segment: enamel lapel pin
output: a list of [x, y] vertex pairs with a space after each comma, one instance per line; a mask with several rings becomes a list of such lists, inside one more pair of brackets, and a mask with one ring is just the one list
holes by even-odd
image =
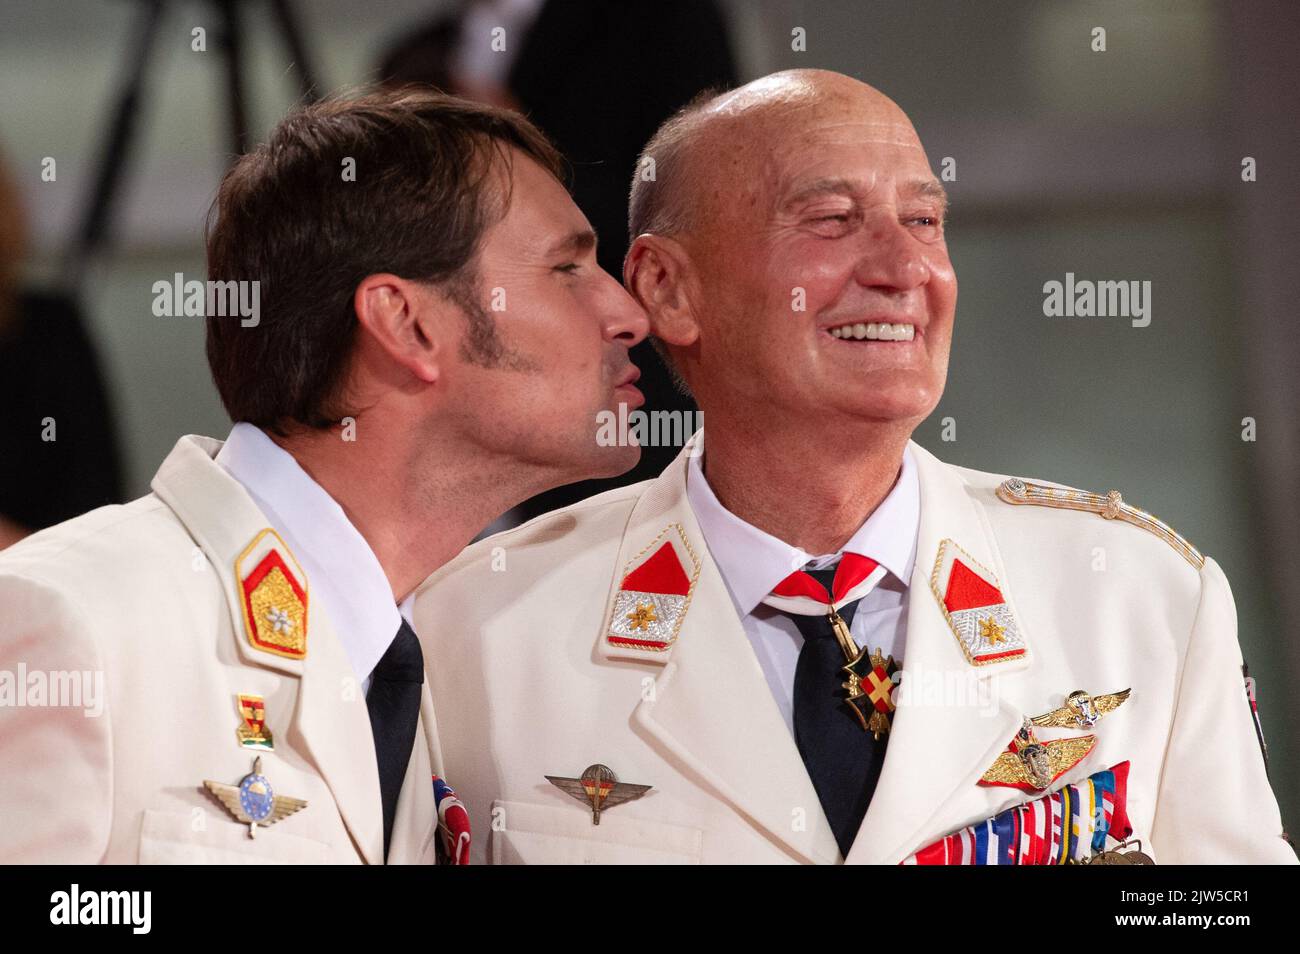
[[242, 747], [269, 751], [274, 749], [272, 734], [266, 723], [265, 704], [263, 697], [251, 694], [237, 694], [237, 704], [243, 723], [237, 727], [237, 740]]

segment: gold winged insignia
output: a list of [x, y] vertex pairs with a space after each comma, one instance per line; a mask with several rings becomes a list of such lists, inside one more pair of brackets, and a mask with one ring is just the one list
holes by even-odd
[[982, 784], [999, 785], [1040, 791], [1049, 787], [1053, 781], [1083, 759], [1091, 750], [1095, 743], [1095, 737], [1085, 736], [1038, 743], [1042, 748], [1042, 763], [1035, 763], [1033, 756], [1038, 753], [1033, 750], [1023, 753], [1002, 752], [981, 778]]
[[1045, 728], [1066, 728], [1070, 729], [1091, 728], [1105, 715], [1115, 710], [1128, 699], [1132, 689], [1125, 689], [1118, 692], [1094, 696], [1083, 690], [1075, 690], [1068, 695], [1063, 706], [1044, 714], [1030, 718], [1034, 725]]
[[244, 777], [237, 786], [205, 779], [203, 784], [225, 807], [237, 821], [249, 825], [249, 837], [256, 837], [256, 831], [259, 826], [265, 827], [284, 819], [307, 806], [307, 802], [301, 799], [275, 794], [268, 780], [261, 773], [261, 759], [259, 755], [255, 760], [252, 772]]
[[1032, 720], [1025, 718], [1019, 731], [1006, 750], [1002, 752], [979, 780], [981, 785], [1014, 787], [1022, 790], [1039, 791], [1047, 789], [1055, 780], [1079, 763], [1090, 753], [1096, 742], [1096, 736], [1090, 735], [1043, 741], [1036, 736]]

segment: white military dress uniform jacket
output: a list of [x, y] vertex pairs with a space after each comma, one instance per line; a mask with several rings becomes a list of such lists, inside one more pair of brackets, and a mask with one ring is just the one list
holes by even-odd
[[[440, 715], [443, 755], [475, 825], [474, 859], [496, 862], [899, 863], [936, 840], [1035, 797], [1020, 789], [978, 784], [1028, 718], [1057, 709], [1076, 688], [1098, 695], [1132, 689], [1129, 699], [1095, 725], [1093, 750], [1051, 784], [1052, 790], [1128, 760], [1128, 812], [1136, 836], [1156, 862], [1295, 863], [1266, 774], [1243, 683], [1233, 604], [1227, 581], [1212, 559], [1199, 566], [1151, 531], [1092, 513], [1008, 503], [996, 494], [1005, 478], [948, 465], [912, 443], [920, 482], [921, 516], [909, 603], [903, 682], [888, 747], [879, 785], [847, 858], [842, 859], [801, 759], [698, 529], [686, 492], [689, 447], [659, 478], [598, 496], [473, 545], [417, 589], [413, 612]], [[987, 648], [940, 601], [956, 556], [976, 569], [1004, 600]], [[610, 767], [622, 782], [653, 786], [643, 797], [608, 809], [594, 826], [591, 808], [548, 782], [544, 775], [576, 778], [594, 762]]]
[[[153, 493], [124, 506], [105, 507], [34, 535], [0, 554], [0, 675], [103, 673], [103, 710], [88, 717], [83, 707], [5, 703], [0, 716], [0, 862], [125, 863], [383, 863], [382, 809], [371, 728], [364, 694], [327, 615], [311, 602], [310, 583], [244, 487], [213, 460], [222, 442], [194, 436], [181, 438], [152, 481]], [[430, 776], [441, 767], [431, 700], [425, 685], [415, 743], [396, 810], [389, 863], [432, 863], [437, 818]], [[275, 794], [306, 800], [306, 807], [251, 835], [204, 787], [205, 779], [236, 786], [258, 758]], [[273, 749], [266, 751], [241, 746], [238, 694], [262, 696]], [[268, 596], [281, 604], [268, 610], [260, 591], [246, 592], [242, 583], [258, 566], [283, 568]], [[249, 603], [278, 617], [280, 624], [248, 624]], [[296, 584], [306, 598], [304, 611], [285, 593]]]

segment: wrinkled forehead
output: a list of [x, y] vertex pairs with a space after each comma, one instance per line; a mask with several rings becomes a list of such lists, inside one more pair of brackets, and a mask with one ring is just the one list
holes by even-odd
[[814, 147], [825, 144], [844, 143], [883, 147], [894, 147], [924, 151], [920, 140], [910, 122], [900, 114], [897, 118], [871, 119], [853, 115], [821, 116], [815, 114], [805, 118], [795, 131], [798, 139]]
[[888, 101], [835, 100], [814, 104], [799, 104], [733, 117], [716, 128], [714, 159], [705, 166], [717, 174], [714, 193], [726, 204], [745, 198], [732, 207], [739, 211], [770, 211], [811, 181], [835, 180], [861, 183], [864, 191], [932, 178], [926, 153], [910, 121], [898, 107]]
[[765, 186], [777, 198], [786, 190], [798, 188], [801, 181], [812, 178], [834, 177], [885, 182], [914, 178], [928, 173], [929, 166], [925, 151], [912, 125], [900, 111], [893, 110], [893, 115], [878, 109], [866, 114], [848, 109], [817, 109], [787, 116], [785, 124], [768, 130], [768, 148], [763, 162]]

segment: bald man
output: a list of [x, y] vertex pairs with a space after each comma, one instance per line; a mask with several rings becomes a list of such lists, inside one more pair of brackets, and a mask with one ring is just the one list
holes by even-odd
[[413, 611], [437, 699], [447, 764], [474, 816], [492, 820], [476, 850], [493, 862], [726, 862], [1057, 864], [1071, 862], [1295, 862], [1268, 779], [1244, 678], [1232, 597], [1222, 571], [1169, 527], [1120, 498], [945, 465], [910, 439], [942, 396], [958, 291], [944, 236], [945, 196], [910, 121], [898, 106], [871, 87], [835, 73], [793, 70], [688, 106], [650, 140], [633, 185], [625, 284], [648, 312], [653, 333], [708, 422], [660, 478], [590, 499], [470, 548], [419, 589]]

